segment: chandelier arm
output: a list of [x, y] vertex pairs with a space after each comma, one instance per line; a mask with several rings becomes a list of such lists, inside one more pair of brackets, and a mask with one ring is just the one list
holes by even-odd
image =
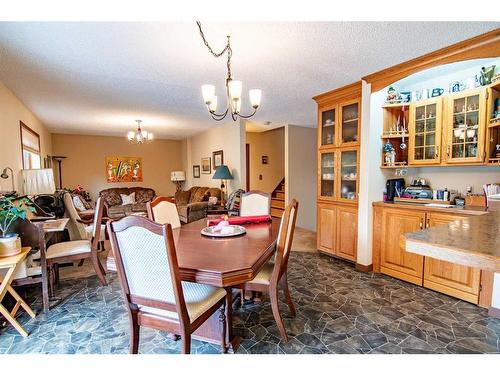
[[254, 108], [254, 109], [253, 113], [252, 113], [249, 115], [242, 115], [239, 113], [238, 112], [238, 116], [242, 118], [247, 119], [253, 116], [254, 114], [255, 116], [255, 114], [257, 110], [257, 108]]
[[224, 118], [227, 115], [229, 108], [227, 108], [224, 113], [218, 114], [214, 112], [209, 112], [212, 116], [213, 117], [220, 117]]
[[217, 118], [212, 115], [213, 120], [217, 121], [221, 121], [226, 117], [225, 115], [221, 117]]

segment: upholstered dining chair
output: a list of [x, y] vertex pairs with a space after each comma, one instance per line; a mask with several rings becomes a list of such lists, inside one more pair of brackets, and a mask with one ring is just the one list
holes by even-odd
[[116, 221], [107, 222], [107, 229], [109, 234], [121, 285], [128, 307], [130, 327], [130, 354], [138, 354], [140, 326], [144, 326], [182, 336], [182, 353], [190, 353], [191, 334], [218, 310], [221, 324], [221, 350], [226, 353], [226, 319], [225, 310], [227, 293], [224, 288], [189, 282], [181, 281], [171, 224], [162, 225], [143, 217], [129, 216]]
[[286, 342], [288, 338], [279, 309], [278, 298], [278, 287], [280, 286], [283, 290], [287, 304], [293, 317], [297, 314], [292, 301], [288, 285], [287, 274], [288, 262], [292, 244], [298, 208], [298, 203], [294, 198], [291, 203], [286, 207], [281, 220], [276, 247], [276, 252], [274, 261], [267, 262], [253, 280], [240, 286], [242, 290], [242, 299], [246, 290], [256, 292], [267, 292], [270, 296], [272, 312], [282, 338]]
[[[82, 218], [80, 213], [77, 210], [73, 201], [73, 196], [69, 193], [64, 193], [63, 198], [65, 209], [65, 216], [70, 219], [67, 226], [71, 241], [72, 240], [80, 240], [91, 239], [93, 235], [93, 230], [94, 218], [90, 219]], [[105, 239], [105, 225], [101, 224], [100, 237], [99, 239], [102, 243]], [[83, 211], [92, 216], [92, 214], [95, 215], [96, 211], [95, 209], [93, 210]]]
[[102, 285], [106, 285], [105, 271], [98, 258], [98, 248], [100, 240], [102, 226], [101, 225], [103, 213], [103, 202], [101, 198], [98, 198], [96, 204], [92, 228], [93, 228], [91, 239], [75, 240], [57, 243], [49, 246], [46, 252], [47, 266], [51, 275], [51, 291], [53, 295], [53, 287], [58, 277], [58, 265], [62, 263], [66, 263], [91, 259], [95, 271]]
[[246, 193], [242, 194], [241, 198], [240, 209], [240, 216], [250, 216], [269, 215], [271, 206], [271, 195], [263, 192], [254, 190]]
[[181, 226], [179, 215], [175, 203], [172, 203], [171, 198], [159, 196], [147, 203], [147, 208], [148, 218], [160, 224], [171, 224], [173, 229], [177, 228]]

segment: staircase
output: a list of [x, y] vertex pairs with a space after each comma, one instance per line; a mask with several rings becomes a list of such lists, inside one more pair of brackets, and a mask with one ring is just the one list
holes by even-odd
[[284, 177], [272, 193], [271, 206], [271, 217], [281, 218], [285, 208], [285, 180]]

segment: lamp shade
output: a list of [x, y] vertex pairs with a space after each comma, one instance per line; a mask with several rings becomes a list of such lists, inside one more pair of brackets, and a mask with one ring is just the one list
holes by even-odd
[[219, 179], [226, 180], [233, 179], [233, 177], [229, 169], [226, 165], [220, 165], [216, 170], [214, 174], [213, 179]]
[[23, 183], [23, 188], [24, 194], [28, 195], [51, 194], [55, 193], [55, 185], [53, 173], [53, 169], [25, 169], [21, 171], [22, 175]]
[[171, 181], [185, 181], [185, 172], [183, 171], [172, 171], [171, 174]]

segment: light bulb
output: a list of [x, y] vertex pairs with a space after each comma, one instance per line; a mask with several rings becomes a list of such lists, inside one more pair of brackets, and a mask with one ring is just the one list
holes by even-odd
[[148, 131], [146, 130], [142, 130], [142, 138], [144, 139], [148, 139]]
[[235, 114], [239, 113], [241, 109], [241, 100], [234, 100], [232, 101], [233, 105], [232, 104], [233, 113]]
[[128, 140], [130, 141], [134, 140], [135, 136], [135, 132], [133, 131], [129, 131], [127, 135]]
[[216, 112], [217, 106], [217, 96], [213, 96], [212, 100], [208, 106], [209, 111], [212, 112]]
[[152, 139], [154, 138], [153, 133], [149, 132], [148, 135], [147, 139], [150, 141], [154, 140]]
[[142, 142], [143, 140], [143, 133], [141, 132], [137, 132], [135, 138], [137, 142]]
[[262, 91], [259, 89], [252, 89], [250, 90], [249, 91], [249, 97], [251, 105], [251, 106], [255, 109], [259, 106], [261, 101], [261, 97]]
[[206, 84], [204, 85], [202, 85], [202, 93], [205, 104], [206, 104], [210, 103], [213, 99], [215, 95], [215, 86]]
[[242, 82], [240, 81], [234, 81], [232, 80], [228, 82], [228, 87], [230, 98], [234, 100], [238, 100], [241, 98], [242, 88]]

